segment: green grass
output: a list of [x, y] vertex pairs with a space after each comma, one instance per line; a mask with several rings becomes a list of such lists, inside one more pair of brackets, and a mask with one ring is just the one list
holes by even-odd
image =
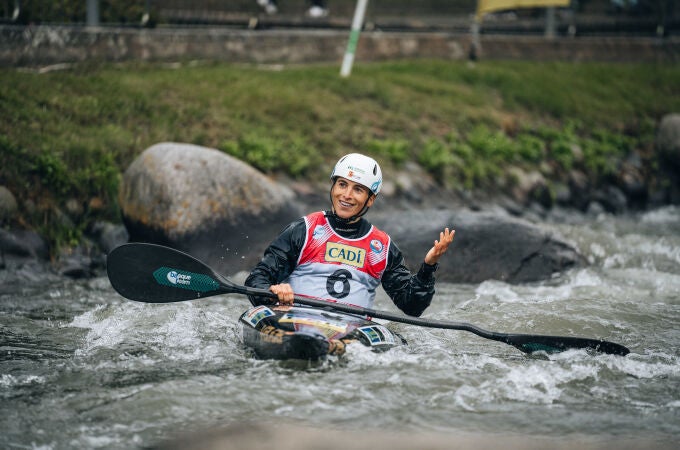
[[[0, 69], [0, 184], [9, 187], [22, 203], [20, 223], [46, 233], [54, 245], [76, 242], [89, 224], [96, 219], [120, 220], [116, 196], [121, 173], [141, 151], [158, 142], [174, 140], [222, 149], [269, 173], [283, 172], [294, 178], [323, 179], [338, 155], [359, 150], [376, 156], [388, 169], [401, 167], [407, 160], [418, 161], [444, 185], [487, 190], [502, 189], [504, 167], [511, 165], [533, 168], [549, 162], [562, 174], [577, 165], [594, 178], [610, 176], [616, 162], [630, 152], [649, 147], [659, 118], [668, 113], [680, 111], [680, 66], [644, 64], [588, 64], [508, 62], [483, 62], [472, 65], [465, 62], [418, 61], [355, 65], [351, 78], [339, 78], [336, 65], [291, 66], [281, 69], [229, 64], [141, 64], [78, 65], [68, 70], [41, 74], [8, 68]], [[60, 212], [69, 198], [85, 206], [73, 225], [59, 222]], [[581, 147], [584, 160], [574, 158], [573, 145]]]

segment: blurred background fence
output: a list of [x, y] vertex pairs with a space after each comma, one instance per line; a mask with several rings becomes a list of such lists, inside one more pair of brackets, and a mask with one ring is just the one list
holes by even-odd
[[[234, 62], [283, 63], [333, 62], [342, 60], [357, 0], [324, 0], [329, 13], [315, 18], [308, 13], [312, 0], [278, 0], [278, 12], [270, 14], [255, 0], [0, 0], [0, 66], [36, 66], [88, 61], [154, 60], [158, 61], [213, 60]], [[567, 61], [637, 61], [680, 62], [680, 21], [677, 0], [573, 0], [566, 8], [529, 8], [501, 11], [484, 16], [480, 27], [475, 26], [476, 0], [370, 0], [356, 57], [363, 62], [406, 58], [560, 60]]]
[[[256, 29], [287, 28], [349, 28], [357, 0], [325, 0], [329, 15], [315, 19], [305, 14], [311, 4], [310, 0], [278, 0], [277, 14], [267, 14], [256, 0], [0, 0], [0, 20], [3, 24], [22, 25], [34, 24], [53, 25], [82, 25], [142, 27], [213, 26]], [[573, 0], [568, 8], [555, 9], [553, 26], [555, 36], [677, 36], [680, 28], [679, 0]], [[470, 30], [477, 4], [475, 0], [369, 0], [365, 24], [367, 30], [402, 31], [433, 31], [466, 32]], [[482, 34], [536, 35], [545, 33], [548, 11], [545, 7], [503, 11], [485, 16], [480, 30]]]

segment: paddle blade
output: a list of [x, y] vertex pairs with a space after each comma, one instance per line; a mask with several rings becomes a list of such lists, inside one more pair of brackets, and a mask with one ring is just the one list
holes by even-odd
[[141, 302], [154, 303], [164, 303], [190, 300], [232, 292], [228, 285], [204, 263], [181, 251], [159, 245], [144, 243], [129, 243], [116, 248], [107, 256], [107, 274], [114, 289], [125, 298]]
[[537, 335], [507, 334], [502, 340], [524, 352], [529, 354], [542, 351], [548, 353], [554, 353], [561, 352], [572, 349], [584, 349], [595, 352], [625, 356], [630, 352], [625, 346], [608, 341], [584, 338], [572, 337], [548, 336]]

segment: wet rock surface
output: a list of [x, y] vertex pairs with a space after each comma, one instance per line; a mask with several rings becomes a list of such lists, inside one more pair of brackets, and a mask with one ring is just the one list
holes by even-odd
[[131, 240], [167, 245], [189, 253], [209, 264], [221, 272], [230, 273], [253, 266], [259, 259], [268, 241], [287, 223], [300, 215], [293, 193], [289, 188], [272, 180], [250, 166], [217, 150], [188, 144], [162, 143], [148, 148], [126, 169], [120, 189], [119, 200], [124, 222]]
[[436, 274], [438, 280], [453, 282], [475, 283], [490, 279], [516, 283], [529, 282], [548, 279], [554, 274], [585, 264], [583, 257], [569, 244], [560, 238], [525, 220], [512, 217], [500, 210], [483, 212], [477, 212], [463, 209], [459, 211], [436, 210], [405, 211], [397, 213], [383, 213], [374, 218], [374, 224], [389, 231], [392, 237], [405, 255], [410, 266], [415, 269], [440, 233], [446, 227], [457, 230], [454, 241], [447, 254], [440, 260], [440, 267]]

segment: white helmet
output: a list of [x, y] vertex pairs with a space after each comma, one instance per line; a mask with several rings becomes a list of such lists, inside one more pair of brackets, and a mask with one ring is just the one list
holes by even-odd
[[375, 195], [378, 194], [382, 185], [382, 175], [380, 167], [374, 159], [364, 155], [356, 153], [351, 153], [341, 158], [335, 166], [331, 175], [331, 181], [338, 177], [342, 177], [366, 187]]

